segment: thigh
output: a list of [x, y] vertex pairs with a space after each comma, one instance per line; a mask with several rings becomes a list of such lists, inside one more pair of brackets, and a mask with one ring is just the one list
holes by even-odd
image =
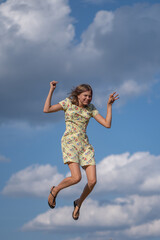
[[96, 175], [96, 165], [89, 165], [82, 168], [85, 170], [88, 182], [90, 182], [95, 181], [95, 183], [97, 178]]
[[78, 163], [79, 163], [78, 154], [76, 147], [75, 147], [73, 142], [68, 136], [68, 138], [66, 137], [62, 137], [61, 145], [63, 157], [64, 164], [67, 164], [71, 162]]
[[94, 149], [91, 144], [87, 144], [89, 145], [84, 146], [83, 152], [79, 155], [80, 165], [83, 167], [90, 165], [95, 165], [95, 162]]
[[73, 177], [81, 177], [80, 165], [79, 164], [74, 162], [70, 162], [69, 164], [68, 162], [68, 166], [70, 170], [72, 178]]

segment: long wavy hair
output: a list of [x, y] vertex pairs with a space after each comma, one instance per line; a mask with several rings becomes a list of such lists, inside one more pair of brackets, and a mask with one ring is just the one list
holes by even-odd
[[90, 85], [86, 84], [82, 84], [72, 89], [70, 94], [69, 97], [70, 101], [71, 99], [72, 104], [74, 104], [78, 106], [79, 105], [78, 96], [79, 95], [84, 92], [87, 91], [91, 91], [91, 95], [93, 95], [93, 91]]

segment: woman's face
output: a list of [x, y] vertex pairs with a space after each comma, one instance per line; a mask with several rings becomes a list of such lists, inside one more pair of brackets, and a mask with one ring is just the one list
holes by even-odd
[[92, 99], [92, 95], [91, 91], [84, 91], [86, 92], [82, 92], [82, 93], [78, 95], [79, 107], [84, 107], [88, 105], [91, 101]]

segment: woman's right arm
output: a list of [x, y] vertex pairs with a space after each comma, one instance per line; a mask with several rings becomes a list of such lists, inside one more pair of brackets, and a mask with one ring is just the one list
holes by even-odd
[[59, 104], [51, 105], [51, 101], [52, 95], [56, 87], [56, 84], [59, 82], [55, 81], [51, 81], [53, 82], [50, 82], [50, 89], [47, 97], [45, 103], [43, 111], [45, 113], [56, 112], [60, 110], [63, 110], [62, 106], [58, 103]]

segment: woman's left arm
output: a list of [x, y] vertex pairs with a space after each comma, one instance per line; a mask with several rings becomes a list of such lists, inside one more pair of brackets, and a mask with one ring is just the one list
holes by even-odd
[[106, 117], [105, 119], [102, 115], [98, 114], [94, 117], [96, 121], [100, 123], [102, 125], [107, 128], [111, 128], [112, 114], [112, 105], [114, 102], [114, 101], [119, 99], [118, 94], [117, 95], [115, 91], [114, 93], [110, 94], [107, 105], [107, 112]]

